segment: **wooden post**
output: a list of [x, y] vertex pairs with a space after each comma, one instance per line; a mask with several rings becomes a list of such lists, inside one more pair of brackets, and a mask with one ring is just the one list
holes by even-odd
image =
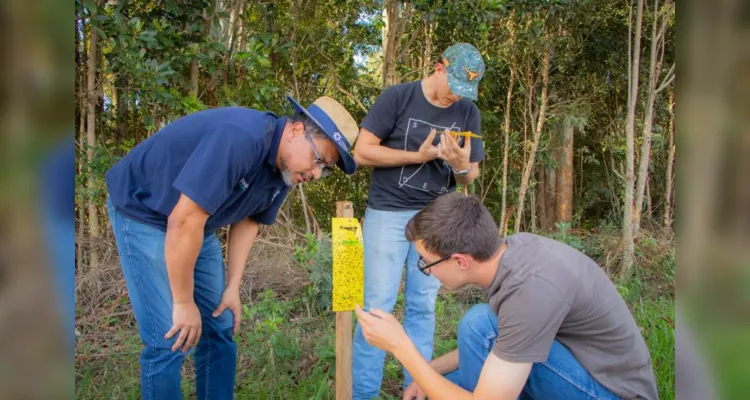
[[[352, 400], [352, 333], [353, 319], [351, 311], [340, 311], [336, 313], [336, 400]], [[338, 201], [336, 204], [336, 216], [342, 218], [354, 218], [353, 204], [348, 201]]]

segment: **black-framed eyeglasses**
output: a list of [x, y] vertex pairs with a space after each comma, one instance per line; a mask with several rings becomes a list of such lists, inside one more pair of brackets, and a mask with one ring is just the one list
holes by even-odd
[[324, 161], [321, 157], [314, 143], [312, 136], [309, 132], [305, 126], [305, 132], [307, 140], [310, 142], [315, 158], [314, 162], [317, 167], [321, 169], [321, 179], [331, 174], [332, 170]]
[[427, 271], [432, 267], [438, 264], [451, 258], [451, 254], [447, 256], [442, 258], [432, 263], [428, 264], [426, 262], [420, 255], [420, 257], [418, 261], [418, 269], [424, 274], [428, 276], [431, 275], [431, 271]]

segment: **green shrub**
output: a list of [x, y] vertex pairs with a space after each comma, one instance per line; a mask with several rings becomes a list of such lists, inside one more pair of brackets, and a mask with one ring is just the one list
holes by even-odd
[[296, 246], [294, 252], [294, 260], [309, 273], [309, 278], [310, 282], [305, 289], [305, 304], [309, 312], [327, 310], [331, 310], [332, 292], [332, 245], [330, 236], [326, 234], [318, 239], [313, 235], [309, 233], [305, 235], [305, 244], [302, 246]]

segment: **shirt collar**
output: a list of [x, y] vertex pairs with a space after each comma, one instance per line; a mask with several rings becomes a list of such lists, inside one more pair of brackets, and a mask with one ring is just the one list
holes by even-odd
[[273, 169], [275, 171], [278, 169], [276, 163], [276, 158], [283, 131], [287, 121], [287, 117], [281, 117], [275, 120], [275, 127], [274, 134], [271, 140], [271, 144], [269, 150], [266, 161]]

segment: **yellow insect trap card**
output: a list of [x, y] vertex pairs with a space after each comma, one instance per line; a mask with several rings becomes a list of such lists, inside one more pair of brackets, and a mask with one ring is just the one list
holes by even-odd
[[333, 311], [349, 311], [354, 310], [357, 304], [364, 306], [364, 258], [362, 230], [357, 218], [332, 218], [332, 235], [333, 267], [332, 292], [332, 303]]

